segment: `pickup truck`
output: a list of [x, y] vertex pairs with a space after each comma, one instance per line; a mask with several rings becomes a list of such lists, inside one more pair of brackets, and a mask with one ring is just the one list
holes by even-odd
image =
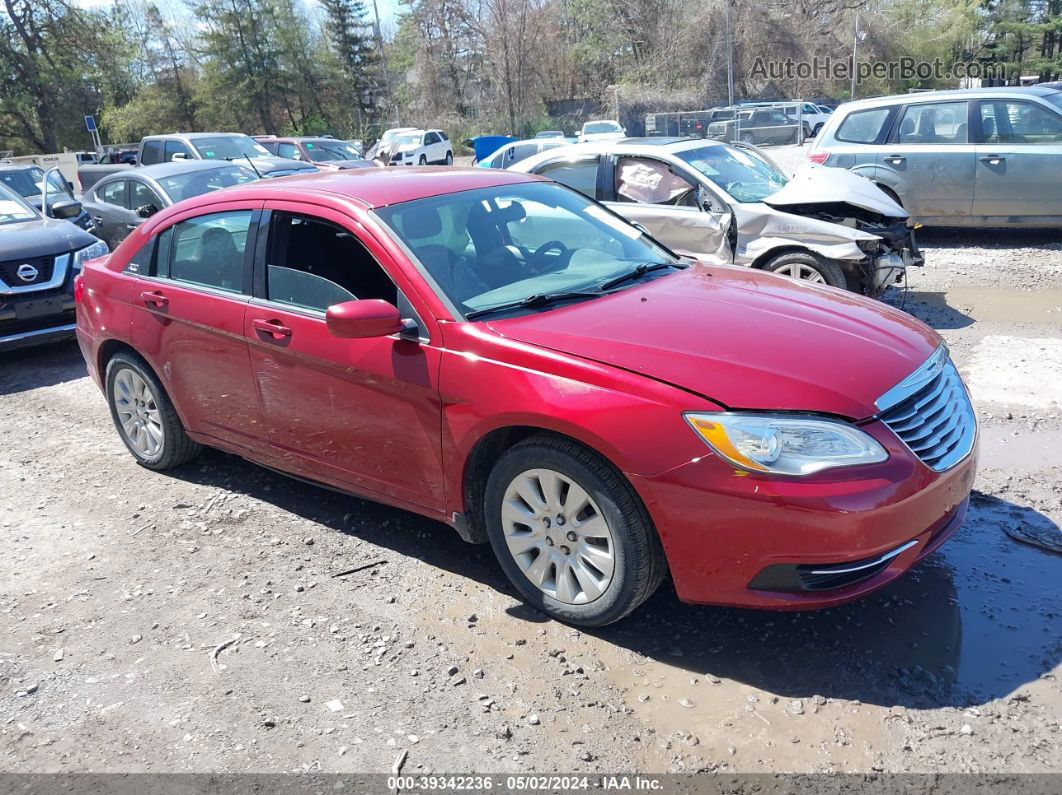
[[50, 217], [45, 216], [15, 192], [0, 183], [0, 351], [72, 337], [75, 330], [74, 301], [74, 279], [85, 261], [108, 254], [107, 244], [69, 221], [83, 213], [78, 201], [58, 201], [50, 204]]
[[[311, 163], [273, 156], [266, 148], [249, 136], [238, 133], [199, 132], [195, 133], [176, 133], [148, 136], [140, 141], [136, 166], [154, 165], [177, 160], [227, 160], [252, 169], [259, 177], [270, 178], [319, 170]], [[131, 165], [90, 165], [77, 169], [82, 189], [86, 191], [101, 179], [123, 169], [135, 167]]]

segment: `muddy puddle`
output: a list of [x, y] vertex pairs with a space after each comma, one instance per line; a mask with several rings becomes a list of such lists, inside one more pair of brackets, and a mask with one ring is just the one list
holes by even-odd
[[925, 303], [939, 311], [949, 312], [953, 317], [955, 327], [963, 325], [960, 319], [965, 318], [967, 324], [977, 321], [1029, 324], [1062, 324], [1062, 288], [1038, 287], [1035, 291], [1027, 290], [972, 286], [968, 287], [949, 287], [947, 292], [929, 292], [913, 290], [906, 295], [907, 304]]

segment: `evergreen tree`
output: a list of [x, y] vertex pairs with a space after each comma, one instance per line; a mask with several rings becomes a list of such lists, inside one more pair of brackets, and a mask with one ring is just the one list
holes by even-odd
[[362, 124], [374, 115], [380, 100], [381, 88], [380, 58], [372, 38], [371, 27], [366, 20], [366, 10], [362, 0], [321, 0], [321, 5], [326, 14], [329, 37], [347, 82], [348, 94], [356, 120]]

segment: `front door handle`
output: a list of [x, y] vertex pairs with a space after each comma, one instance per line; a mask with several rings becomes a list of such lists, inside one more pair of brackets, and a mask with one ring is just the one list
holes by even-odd
[[253, 319], [252, 324], [253, 328], [258, 331], [268, 335], [277, 340], [291, 337], [292, 331], [289, 327], [285, 326], [278, 320]]
[[901, 155], [890, 155], [883, 158], [888, 162], [895, 165], [898, 165], [906, 161], [906, 157]]
[[988, 163], [991, 165], [997, 165], [1004, 161], [1005, 161], [1005, 157], [997, 154], [990, 154], [979, 157], [979, 161]]
[[145, 291], [140, 294], [141, 301], [147, 305], [162, 309], [168, 307], [168, 298], [159, 291]]

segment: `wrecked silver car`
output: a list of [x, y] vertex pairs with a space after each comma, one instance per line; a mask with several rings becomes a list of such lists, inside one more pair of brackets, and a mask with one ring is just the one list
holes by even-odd
[[746, 265], [875, 297], [902, 278], [907, 267], [924, 264], [905, 211], [867, 179], [846, 171], [807, 164], [790, 180], [764, 153], [752, 146], [683, 138], [634, 138], [611, 142], [592, 142], [543, 152], [514, 165], [512, 169], [546, 176], [601, 201], [679, 253], [707, 262]]

